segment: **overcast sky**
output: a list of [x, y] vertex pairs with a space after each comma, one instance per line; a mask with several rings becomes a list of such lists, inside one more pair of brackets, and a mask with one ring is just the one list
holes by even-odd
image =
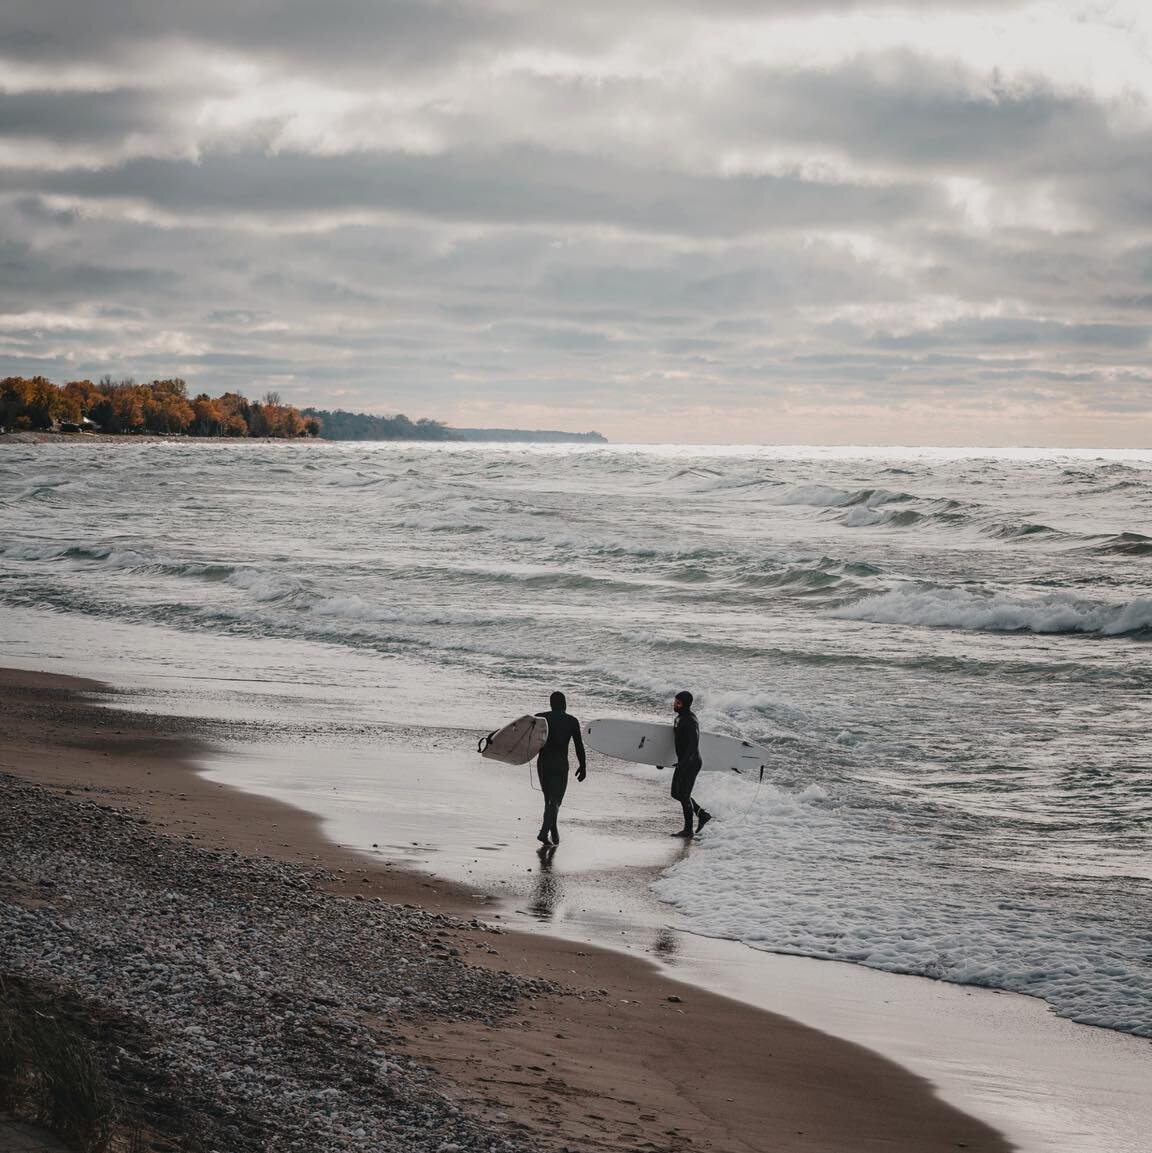
[[452, 424], [597, 429], [615, 440], [1146, 446], [1152, 443], [1152, 10], [1148, 0], [924, 0], [904, 5], [825, 0], [8, 0], [0, 6], [0, 375], [186, 377], [191, 391], [279, 392], [292, 403], [441, 418]]

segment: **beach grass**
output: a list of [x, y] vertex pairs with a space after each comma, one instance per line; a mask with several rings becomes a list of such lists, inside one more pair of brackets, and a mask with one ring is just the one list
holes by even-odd
[[104, 1072], [98, 1052], [75, 1024], [56, 1015], [20, 981], [0, 975], [0, 1107], [38, 1122], [63, 1141], [85, 1153], [101, 1153], [109, 1148], [118, 1114], [114, 1092]]

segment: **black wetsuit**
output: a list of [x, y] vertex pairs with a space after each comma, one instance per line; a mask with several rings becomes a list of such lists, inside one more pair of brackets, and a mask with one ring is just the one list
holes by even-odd
[[548, 725], [548, 738], [537, 759], [537, 770], [545, 805], [540, 840], [550, 835], [557, 844], [559, 840], [557, 825], [558, 811], [566, 792], [569, 770], [568, 753], [569, 741], [574, 744], [580, 771], [586, 771], [586, 756], [578, 719], [563, 710], [553, 709], [536, 715], [546, 718]]
[[693, 815], [700, 813], [700, 808], [692, 799], [692, 793], [697, 776], [702, 766], [702, 762], [699, 752], [699, 728], [697, 718], [690, 708], [685, 708], [677, 713], [674, 723], [674, 738], [677, 761], [671, 784], [671, 796], [682, 803], [686, 831], [692, 829]]

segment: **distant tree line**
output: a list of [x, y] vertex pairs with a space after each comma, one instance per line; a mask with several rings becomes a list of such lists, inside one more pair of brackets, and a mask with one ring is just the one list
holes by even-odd
[[397, 440], [459, 440], [460, 436], [440, 422], [425, 418], [413, 421], [403, 414], [387, 417], [338, 410], [334, 411], [320, 410], [311, 407], [300, 410], [305, 418], [317, 420], [321, 427], [320, 435], [323, 439], [362, 441]]
[[454, 428], [450, 430], [456, 438], [468, 441], [520, 442], [543, 443], [608, 443], [606, 437], [596, 431], [580, 432], [570, 432], [555, 430], [528, 430], [497, 428]]
[[278, 392], [269, 392], [257, 402], [232, 391], [214, 398], [203, 392], [189, 399], [185, 380], [176, 377], [138, 385], [132, 378], [71, 381], [60, 387], [44, 377], [11, 377], [0, 379], [0, 431], [95, 431], [116, 434], [147, 434], [237, 438], [254, 437], [292, 438], [309, 437], [350, 441], [414, 440], [429, 441], [491, 440], [542, 441], [605, 441], [598, 432], [570, 433], [551, 430], [454, 429], [427, 417], [413, 421], [403, 414], [388, 417], [340, 410], [300, 409], [282, 403]]
[[414, 421], [402, 414], [390, 417], [340, 410], [330, 411], [309, 407], [301, 410], [303, 417], [317, 419], [321, 425], [320, 435], [323, 439], [350, 441], [411, 440], [454, 441], [591, 442], [607, 442], [598, 432], [572, 433], [550, 430], [485, 429], [453, 428], [435, 420], [424, 418]]
[[9, 377], [0, 380], [0, 431], [77, 430], [87, 429], [116, 434], [174, 434], [205, 437], [264, 437], [285, 438], [316, 437], [321, 434], [320, 420], [280, 401], [278, 393], [268, 392], [262, 401], [251, 401], [236, 392], [213, 398], [202, 392], [189, 400], [184, 379], [174, 378], [138, 384], [130, 378], [115, 381], [108, 375], [96, 384], [88, 380], [71, 381], [60, 387], [43, 377], [31, 378]]

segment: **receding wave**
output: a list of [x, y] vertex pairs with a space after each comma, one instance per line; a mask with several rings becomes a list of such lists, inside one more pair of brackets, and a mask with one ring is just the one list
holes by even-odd
[[100, 563], [109, 568], [131, 568], [151, 562], [151, 558], [133, 549], [111, 546], [93, 545], [10, 544], [0, 546], [0, 555], [15, 560], [34, 562], [39, 561], [67, 561]]
[[887, 504], [911, 501], [917, 499], [913, 494], [881, 488], [865, 488], [849, 490], [818, 484], [791, 487], [773, 497], [774, 503], [789, 505], [806, 505], [814, 507], [842, 507], [862, 505], [872, 508]]
[[848, 562], [825, 556], [818, 559], [799, 563], [778, 563], [757, 565], [736, 577], [736, 584], [745, 589], [771, 591], [790, 597], [811, 597], [829, 593], [834, 598], [849, 599], [858, 594], [864, 586], [860, 583], [880, 574], [880, 569], [865, 562]]
[[1152, 537], [1134, 532], [1124, 532], [1111, 536], [1097, 539], [1085, 549], [1097, 553], [1139, 557], [1152, 555]]
[[521, 619], [514, 615], [494, 615], [488, 610], [464, 610], [446, 606], [433, 610], [399, 609], [373, 604], [356, 595], [322, 597], [310, 606], [310, 612], [317, 617], [341, 619], [352, 622], [367, 622], [404, 625], [463, 626], [474, 628], [479, 625], [511, 624]]
[[687, 549], [607, 543], [596, 543], [582, 544], [574, 539], [569, 541], [551, 539], [549, 543], [566, 545], [570, 547], [581, 547], [587, 554], [609, 558], [620, 557], [665, 560], [672, 562], [695, 562], [719, 559], [730, 555], [723, 550], [704, 547]]
[[1028, 599], [999, 594], [986, 594], [956, 589], [921, 589], [900, 589], [879, 594], [833, 611], [831, 615], [838, 618], [893, 624], [989, 631], [1047, 633], [1080, 633], [1114, 636], [1141, 634], [1152, 630], [1152, 598], [1138, 598], [1121, 604], [1084, 600], [1065, 593]]
[[57, 499], [57, 490], [66, 489], [73, 486], [75, 482], [72, 478], [42, 477], [24, 479], [24, 488], [13, 493], [0, 503], [8, 505], [16, 505], [22, 502], [30, 501], [53, 500]]
[[[1047, 542], [1056, 545], [1085, 540], [1084, 536], [1064, 531], [1047, 524], [1025, 520], [1006, 520], [1003, 513], [984, 506], [943, 498], [930, 500], [918, 500], [915, 508], [902, 504], [893, 507], [860, 501], [834, 514], [836, 522], [848, 528], [944, 529], [956, 531], [960, 530], [1009, 543]], [[1142, 555], [1138, 534], [1125, 533], [1114, 539], [1120, 542], [1114, 551], [1136, 555]]]
[[[475, 521], [453, 520], [404, 520], [397, 523], [397, 527], [432, 533], [468, 535], [489, 532], [488, 527]], [[524, 539], [533, 539], [527, 535]]]
[[181, 560], [159, 557], [133, 548], [110, 545], [68, 545], [26, 544], [0, 546], [0, 556], [30, 562], [59, 562], [66, 566], [93, 566], [145, 575], [195, 579], [212, 583], [225, 583], [249, 593], [257, 600], [266, 601], [284, 599], [300, 592], [299, 583], [286, 577], [271, 574], [250, 566]]
[[491, 569], [454, 569], [440, 568], [433, 570], [412, 570], [412, 576], [423, 576], [442, 581], [465, 581], [470, 584], [529, 589], [551, 589], [573, 591], [587, 590], [633, 592], [645, 586], [643, 582], [622, 580], [613, 577], [570, 571], [545, 571], [521, 572]]
[[677, 470], [668, 477], [668, 481], [687, 479], [715, 480], [723, 475], [720, 471], [705, 466], [696, 466]]
[[1148, 486], [1138, 481], [1130, 480], [1124, 480], [1115, 482], [1098, 490], [1098, 494], [1107, 494], [1121, 492], [1145, 488]]
[[1058, 530], [1043, 524], [1028, 522], [1019, 523], [1005, 523], [988, 526], [982, 530], [986, 535], [994, 538], [1008, 540], [1016, 540], [1031, 537], [1056, 534]]
[[790, 568], [775, 572], [759, 574], [749, 574], [741, 578], [740, 583], [746, 587], [757, 588], [784, 589], [790, 588], [817, 589], [838, 585], [842, 579], [840, 575], [817, 568]]
[[667, 578], [675, 582], [693, 584], [707, 582], [712, 579], [708, 571], [697, 565], [686, 565], [672, 569], [666, 574]]
[[851, 528], [881, 526], [910, 527], [921, 523], [929, 519], [928, 515], [912, 509], [880, 509], [870, 506], [854, 506], [836, 518], [840, 524]]

